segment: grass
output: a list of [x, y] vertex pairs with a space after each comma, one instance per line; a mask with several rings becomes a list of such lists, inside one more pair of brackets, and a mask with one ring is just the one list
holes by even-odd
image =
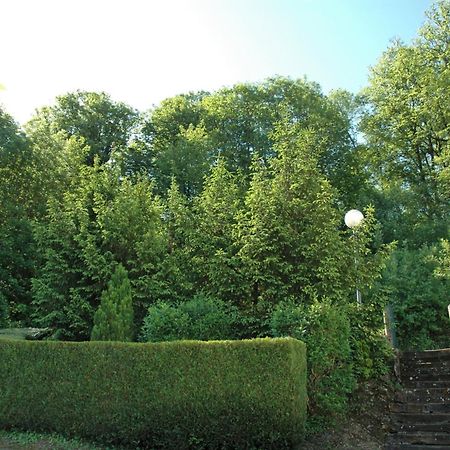
[[17, 328], [11, 328], [7, 329], [0, 329], [0, 339], [8, 339], [21, 340], [25, 340], [26, 333], [24, 333], [23, 329]]
[[55, 434], [29, 432], [25, 432], [16, 430], [12, 431], [0, 430], [0, 448], [10, 450], [119, 450], [119, 447], [111, 447], [99, 446], [80, 439], [74, 438], [69, 439]]
[[48, 336], [51, 330], [47, 328], [32, 328], [29, 327], [25, 328], [6, 328], [0, 329], [0, 339], [24, 340], [28, 339], [33, 340], [40, 340]]

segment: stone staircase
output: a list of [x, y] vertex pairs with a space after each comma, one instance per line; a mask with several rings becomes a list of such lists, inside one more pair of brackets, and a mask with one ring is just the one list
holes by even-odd
[[386, 450], [450, 450], [450, 348], [438, 350], [417, 352], [404, 352], [399, 354], [396, 367], [401, 387], [397, 392], [394, 401], [391, 405], [392, 428], [387, 440]]

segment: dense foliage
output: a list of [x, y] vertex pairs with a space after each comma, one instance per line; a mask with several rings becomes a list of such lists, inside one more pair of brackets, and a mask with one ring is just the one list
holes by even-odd
[[432, 276], [436, 266], [432, 259], [432, 249], [424, 247], [419, 250], [408, 250], [404, 249], [396, 251], [389, 262], [384, 275], [384, 283], [390, 294], [395, 314], [404, 319], [398, 322], [397, 331], [400, 344], [404, 348], [413, 347], [430, 349], [447, 347], [450, 342], [450, 329], [447, 308], [449, 303], [448, 294], [448, 281]]
[[[347, 245], [348, 238], [340, 228], [341, 212], [338, 208], [346, 194], [340, 190], [331, 162], [353, 153], [350, 126], [337, 106], [340, 102], [325, 98], [316, 85], [299, 80], [271, 79], [259, 87], [237, 86], [235, 94], [227, 90], [212, 94], [204, 94], [161, 104], [139, 131], [136, 120], [123, 121], [130, 129], [122, 133], [103, 130], [110, 122], [110, 111], [126, 111], [106, 96], [81, 92], [58, 98], [57, 106], [41, 110], [27, 126], [32, 171], [37, 179], [35, 194], [24, 217], [29, 243], [21, 236], [20, 241], [30, 253], [27, 261], [33, 268], [26, 280], [29, 284], [21, 316], [9, 300], [12, 319], [52, 328], [61, 339], [86, 339], [91, 335], [94, 314], [115, 266], [120, 263], [127, 270], [132, 290], [135, 328], [139, 332], [148, 308], [161, 302], [176, 305], [201, 295], [214, 298], [238, 309], [244, 318], [240, 328], [247, 330], [246, 337], [268, 335], [271, 310], [282, 300], [296, 297], [298, 302], [310, 302], [314, 296], [328, 296], [338, 303], [346, 303], [350, 290], [349, 280], [356, 280], [351, 261], [355, 242]], [[253, 151], [244, 158], [249, 163], [236, 165], [225, 150], [212, 151], [213, 132], [206, 127], [206, 117], [199, 118], [207, 105], [211, 116], [214, 103], [223, 116], [223, 97], [232, 101], [253, 90], [252, 98], [270, 118], [265, 129], [264, 151]], [[155, 161], [174, 143], [167, 143], [182, 129], [198, 137], [194, 128], [195, 119], [204, 124], [204, 135], [210, 153], [203, 160], [208, 174], [196, 189], [187, 189], [186, 180], [180, 179], [175, 170], [167, 172], [172, 177], [168, 189]], [[131, 166], [130, 159], [137, 152], [144, 165], [143, 155], [155, 154], [148, 166]], [[339, 117], [341, 126], [347, 125], [346, 132], [323, 131], [331, 113], [330, 125]], [[279, 116], [264, 103], [270, 100], [269, 91], [279, 99]], [[109, 144], [103, 143], [93, 152], [93, 141], [97, 132], [110, 138]], [[378, 268], [368, 264], [368, 279], [377, 277]], [[43, 160], [55, 154], [54, 164], [44, 168]], [[92, 129], [85, 126], [89, 116], [94, 123]], [[178, 126], [174, 119], [191, 121]], [[192, 147], [182, 150], [190, 157]], [[311, 112], [300, 115], [301, 108]]]
[[5, 320], [6, 311], [8, 308], [13, 318], [17, 317], [23, 319], [27, 317], [26, 312], [27, 306], [31, 302], [30, 289], [31, 278], [33, 274], [33, 268], [34, 246], [31, 225], [29, 219], [33, 206], [33, 198], [31, 177], [32, 173], [31, 168], [33, 156], [31, 152], [25, 135], [11, 117], [0, 108], [0, 311], [0, 321]]
[[433, 276], [433, 269], [425, 255], [433, 252], [437, 265], [435, 275], [444, 275], [449, 271], [448, 247], [450, 208], [449, 174], [450, 124], [449, 104], [450, 98], [449, 79], [450, 49], [448, 38], [450, 31], [450, 2], [443, 0], [436, 3], [429, 11], [427, 21], [420, 31], [417, 39], [409, 45], [395, 41], [372, 69], [369, 86], [362, 92], [366, 106], [360, 126], [367, 140], [364, 157], [374, 183], [372, 198], [383, 226], [383, 238], [387, 241], [395, 239], [399, 242], [398, 250], [385, 274], [382, 288], [389, 296], [394, 305], [398, 324], [400, 345], [404, 348], [425, 348], [450, 345], [444, 291], [449, 289], [448, 280], [436, 281]]
[[4, 296], [0, 295], [0, 327], [6, 327], [8, 323], [9, 314], [7, 302]]
[[23, 428], [44, 430], [126, 444], [133, 447], [167, 449], [179, 448], [238, 449], [264, 448], [269, 449], [293, 448], [302, 436], [306, 413], [306, 348], [304, 343], [291, 339], [259, 339], [255, 340], [201, 342], [191, 341], [151, 344], [91, 342], [86, 343], [2, 341], [0, 348], [0, 428]]
[[308, 306], [285, 302], [279, 304], [273, 315], [271, 322], [272, 332], [275, 336], [293, 336], [304, 341], [307, 345], [308, 376], [309, 410], [313, 417], [309, 425], [313, 427], [317, 426], [317, 422], [327, 422], [332, 421], [346, 410], [348, 394], [352, 392], [356, 381], [352, 369], [350, 354], [350, 326], [348, 318], [342, 307], [334, 307], [328, 303], [314, 303]]
[[[0, 325], [50, 327], [56, 340], [89, 340], [102, 312], [102, 297], [117, 267], [123, 267], [129, 281], [131, 306], [126, 316], [131, 320], [134, 338], [145, 340], [248, 338], [290, 334], [304, 339], [309, 345], [311, 400], [309, 409], [319, 417], [330, 417], [345, 410], [346, 395], [359, 380], [384, 374], [387, 350], [381, 339], [383, 307], [389, 302], [394, 309], [400, 348], [432, 348], [450, 345], [446, 294], [449, 289], [450, 158], [449, 69], [450, 1], [442, 0], [430, 9], [427, 21], [412, 44], [393, 42], [372, 70], [368, 86], [357, 96], [341, 90], [325, 95], [315, 82], [277, 77], [258, 83], [240, 84], [213, 92], [186, 93], [166, 100], [143, 114], [103, 93], [77, 92], [58, 97], [54, 106], [41, 108], [23, 130], [0, 108]], [[364, 211], [365, 220], [356, 230], [348, 230], [342, 221], [345, 211], [355, 207]], [[328, 365], [327, 355], [335, 352], [342, 357], [342, 366]], [[363, 305], [355, 309], [355, 289], [362, 291]], [[318, 331], [327, 327], [328, 340]]]
[[107, 290], [102, 293], [100, 305], [94, 315], [94, 323], [91, 334], [91, 340], [122, 341], [132, 341], [134, 333], [132, 295], [131, 288], [127, 272], [120, 263], [115, 270], [108, 285]]
[[237, 331], [239, 327], [239, 314], [237, 308], [228, 305], [223, 301], [201, 295], [197, 295], [192, 299], [175, 306], [162, 302], [150, 307], [142, 329], [142, 340], [153, 342], [179, 340], [202, 340], [239, 339], [240, 337]]

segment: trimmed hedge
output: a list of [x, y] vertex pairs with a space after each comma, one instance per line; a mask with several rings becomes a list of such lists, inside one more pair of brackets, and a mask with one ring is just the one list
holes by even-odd
[[144, 344], [109, 342], [58, 342], [0, 341], [0, 427], [50, 431], [94, 439], [107, 443], [116, 443], [153, 448], [272, 448], [292, 447], [301, 439], [306, 413], [306, 345], [300, 341], [290, 338], [235, 341], [182, 341]]

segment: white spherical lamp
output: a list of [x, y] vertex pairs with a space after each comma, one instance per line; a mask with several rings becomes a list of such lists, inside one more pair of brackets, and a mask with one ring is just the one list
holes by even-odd
[[358, 210], [354, 209], [348, 211], [345, 215], [344, 220], [347, 227], [352, 228], [356, 227], [360, 225], [364, 218], [363, 214]]

